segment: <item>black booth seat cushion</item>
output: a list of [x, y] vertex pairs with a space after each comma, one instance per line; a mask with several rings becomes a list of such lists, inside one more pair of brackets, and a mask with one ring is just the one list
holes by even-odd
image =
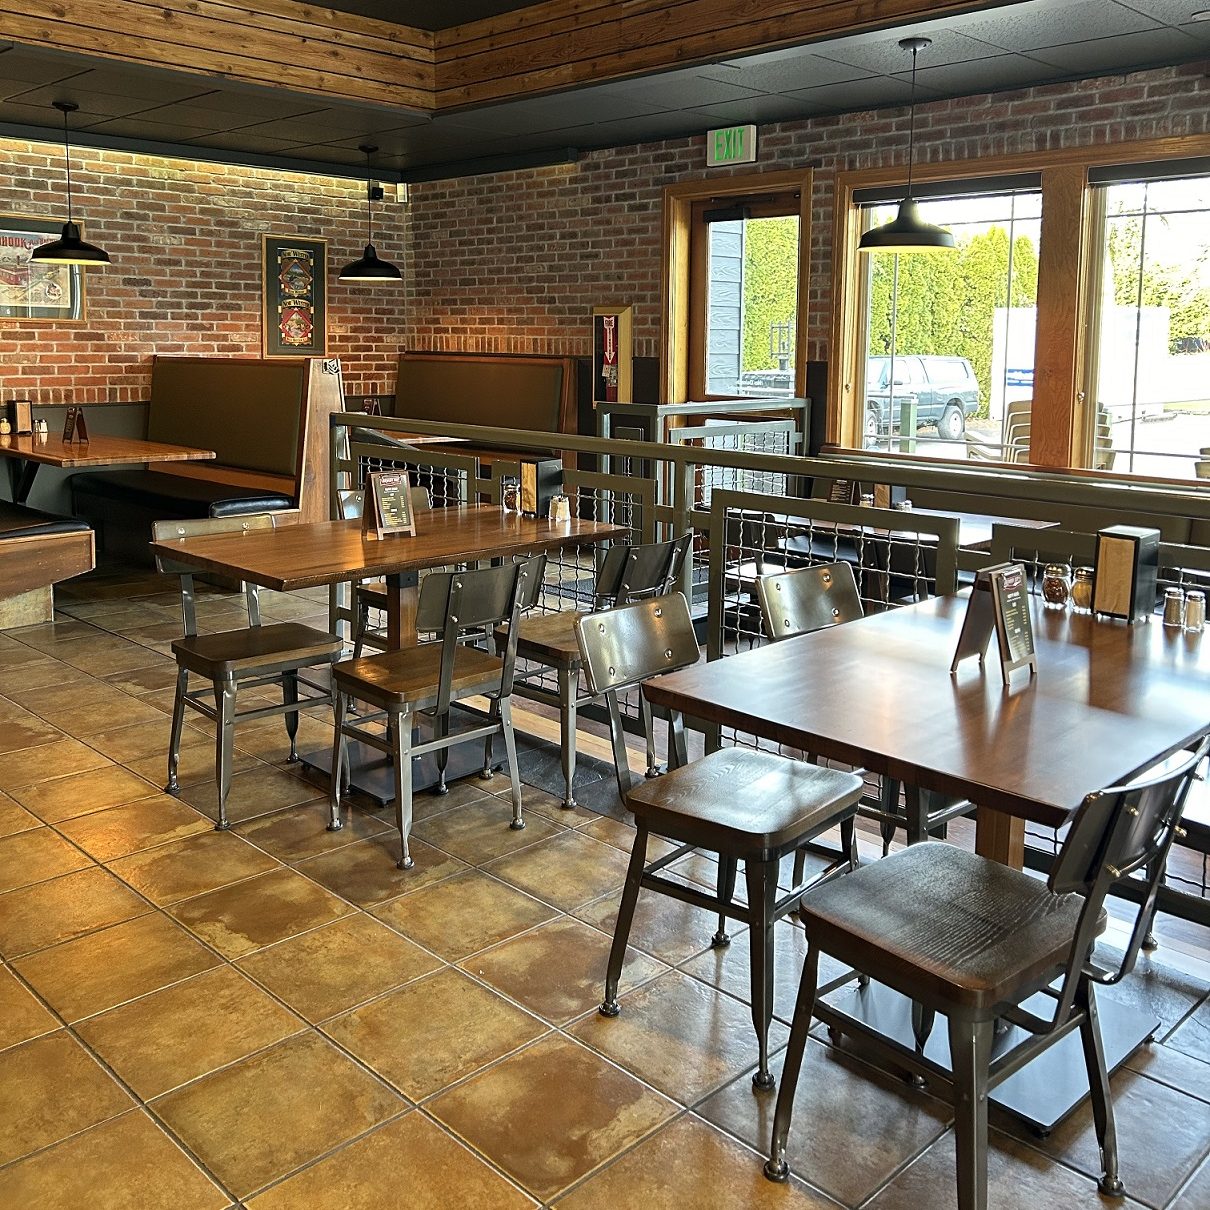
[[0, 501], [0, 539], [89, 531], [92, 527], [85, 521], [78, 518], [64, 517], [34, 509], [23, 505]]
[[287, 495], [151, 471], [117, 471], [94, 474], [86, 473], [74, 475], [71, 480], [72, 502], [79, 509], [79, 501], [112, 500], [143, 507], [159, 517], [229, 517], [293, 508], [295, 502]]

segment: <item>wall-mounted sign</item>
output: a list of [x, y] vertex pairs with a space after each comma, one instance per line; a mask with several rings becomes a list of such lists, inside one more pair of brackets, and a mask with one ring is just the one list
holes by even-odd
[[757, 162], [757, 129], [755, 125], [750, 124], [707, 131], [707, 167], [717, 167]]

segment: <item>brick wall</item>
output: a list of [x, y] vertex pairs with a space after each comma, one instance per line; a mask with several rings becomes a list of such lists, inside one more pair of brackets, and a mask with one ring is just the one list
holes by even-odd
[[[341, 357], [349, 393], [375, 393], [391, 385], [408, 288], [340, 284], [334, 279], [341, 265], [361, 254], [365, 239], [365, 186], [362, 182], [72, 147], [74, 206], [86, 239], [107, 249], [113, 262], [108, 268], [85, 270], [86, 321], [82, 324], [0, 319], [0, 398], [30, 398], [39, 403], [122, 403], [147, 399], [152, 353], [259, 357], [261, 348], [261, 233], [328, 238], [328, 354]], [[65, 207], [62, 145], [0, 140], [0, 212], [62, 220]], [[384, 257], [407, 264], [403, 210], [394, 200], [376, 205], [376, 243]]]
[[[404, 333], [410, 349], [589, 354], [591, 307], [634, 303], [635, 355], [659, 355], [663, 185], [727, 173], [705, 169], [703, 136], [585, 155], [577, 164], [415, 186], [411, 215], [416, 263], [422, 266]], [[1203, 134], [1210, 130], [1210, 89], [1206, 62], [1129, 75], [923, 104], [917, 110], [917, 154], [920, 161], [946, 161], [1173, 135]], [[808, 343], [811, 358], [827, 359], [832, 312], [831, 267], [834, 173], [906, 161], [908, 121], [905, 107], [760, 127], [760, 163], [738, 171], [814, 167]]]

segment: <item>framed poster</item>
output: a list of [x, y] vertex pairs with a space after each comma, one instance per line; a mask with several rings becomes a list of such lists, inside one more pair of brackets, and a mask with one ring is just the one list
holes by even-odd
[[262, 235], [262, 344], [264, 357], [322, 357], [326, 355], [326, 240], [270, 235]]
[[12, 215], [0, 215], [0, 320], [15, 319], [41, 322], [80, 323], [84, 321], [83, 274], [79, 265], [38, 264], [29, 260], [35, 247], [60, 237], [63, 222], [51, 219], [44, 220]]

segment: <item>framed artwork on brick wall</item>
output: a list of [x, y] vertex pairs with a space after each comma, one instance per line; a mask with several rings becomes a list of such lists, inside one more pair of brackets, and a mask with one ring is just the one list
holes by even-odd
[[327, 296], [326, 291], [326, 240], [273, 235], [262, 235], [262, 344], [264, 357], [321, 357], [326, 355]]
[[62, 230], [62, 221], [53, 219], [38, 219], [12, 215], [0, 215], [0, 320], [23, 320], [46, 323], [82, 323], [84, 319], [84, 299], [83, 274], [80, 266], [32, 263], [29, 256], [35, 248], [58, 238]]

